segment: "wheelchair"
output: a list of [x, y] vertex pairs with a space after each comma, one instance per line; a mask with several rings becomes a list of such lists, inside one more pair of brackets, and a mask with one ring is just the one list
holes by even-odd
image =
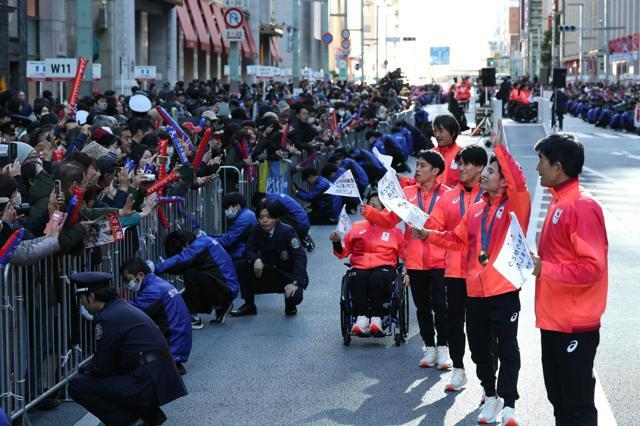
[[404, 342], [405, 342], [409, 332], [409, 290], [403, 285], [402, 278], [402, 267], [400, 264], [396, 269], [396, 277], [393, 283], [389, 297], [388, 302], [382, 306], [388, 311], [382, 318], [383, 334], [375, 336], [368, 336], [352, 334], [351, 331], [356, 320], [356, 316], [353, 313], [349, 283], [349, 277], [350, 273], [353, 269], [350, 264], [345, 264], [349, 268], [342, 277], [340, 303], [340, 315], [341, 329], [344, 345], [349, 347], [352, 336], [378, 338], [393, 337], [396, 346], [400, 346]]

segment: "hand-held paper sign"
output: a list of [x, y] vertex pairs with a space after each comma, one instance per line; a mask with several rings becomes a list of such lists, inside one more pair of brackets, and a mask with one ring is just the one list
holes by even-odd
[[378, 195], [380, 200], [385, 207], [389, 210], [391, 210], [389, 202], [393, 199], [397, 198], [404, 199], [405, 195], [399, 183], [394, 169], [389, 169], [382, 178], [378, 181]]
[[346, 211], [346, 205], [343, 205], [340, 215], [339, 220], [336, 226], [335, 231], [339, 233], [343, 237], [351, 230], [352, 226], [350, 219]]
[[351, 170], [348, 170], [340, 176], [329, 188], [325, 193], [330, 195], [343, 196], [357, 198], [362, 202], [358, 188], [354, 178], [352, 174]]
[[413, 227], [421, 230], [429, 217], [429, 215], [410, 202], [400, 198], [395, 198], [389, 201], [390, 210], [403, 220], [404, 222]]
[[532, 274], [534, 267], [527, 241], [521, 228], [515, 213], [510, 213], [511, 220], [510, 225], [502, 246], [493, 264], [494, 268], [518, 289], [524, 285]]
[[374, 147], [372, 151], [375, 156], [383, 165], [387, 170], [393, 170], [395, 174], [395, 170], [392, 168], [393, 158], [392, 156], [385, 155], [381, 153], [380, 152], [377, 147]]

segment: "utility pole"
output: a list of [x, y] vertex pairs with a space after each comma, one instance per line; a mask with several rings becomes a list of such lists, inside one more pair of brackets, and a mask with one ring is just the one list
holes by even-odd
[[300, 4], [300, 0], [292, 0], [293, 28], [293, 56], [292, 60], [293, 64], [292, 76], [293, 78], [293, 88], [295, 89], [300, 87], [300, 62], [299, 39], [300, 13], [299, 14]]
[[76, 20], [76, 57], [84, 56], [89, 62], [89, 63], [85, 70], [83, 82], [92, 82], [92, 66], [91, 66], [93, 59], [93, 37], [92, 24], [93, 20], [92, 7], [93, 2], [87, 1], [76, 1], [76, 11], [77, 15]]
[[551, 59], [550, 64], [551, 72], [552, 72], [555, 66], [555, 53], [556, 49], [555, 45], [556, 39], [556, 27], [557, 29], [556, 20], [557, 14], [553, 11], [552, 15], [551, 42]]
[[379, 79], [379, 10], [380, 6], [376, 4], [376, 38], [375, 36], [376, 42], [376, 55], [375, 68], [376, 66], [375, 77], [377, 83]]
[[240, 62], [239, 41], [231, 41], [230, 44], [229, 65], [230, 81], [230, 93], [235, 94], [240, 93], [240, 69]]
[[365, 0], [361, 0], [361, 12], [360, 16], [361, 44], [361, 57], [360, 61], [361, 79], [361, 83], [363, 86], [365, 81], [364, 58], [364, 14]]
[[608, 48], [609, 32], [607, 28], [609, 23], [608, 24], [609, 10], [609, 0], [604, 0], [604, 15], [603, 13], [604, 19], [603, 26], [605, 27], [603, 35], [603, 65], [605, 78], [605, 82], [609, 80], [609, 59]]
[[[321, 10], [321, 33], [324, 34], [329, 30], [329, 0], [323, 0]], [[323, 43], [321, 48], [322, 64], [323, 78], [327, 79], [329, 75], [329, 46]]]

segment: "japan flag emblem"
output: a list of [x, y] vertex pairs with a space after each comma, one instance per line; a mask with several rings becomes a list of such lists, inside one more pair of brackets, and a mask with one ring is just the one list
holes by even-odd
[[563, 212], [563, 210], [558, 208], [554, 213], [552, 221], [553, 224], [557, 224]]

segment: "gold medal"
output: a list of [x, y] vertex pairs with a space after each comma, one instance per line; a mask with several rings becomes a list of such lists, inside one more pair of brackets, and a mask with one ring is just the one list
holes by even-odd
[[490, 256], [488, 252], [484, 250], [483, 250], [479, 253], [478, 258], [479, 263], [483, 266], [485, 266], [488, 264]]

